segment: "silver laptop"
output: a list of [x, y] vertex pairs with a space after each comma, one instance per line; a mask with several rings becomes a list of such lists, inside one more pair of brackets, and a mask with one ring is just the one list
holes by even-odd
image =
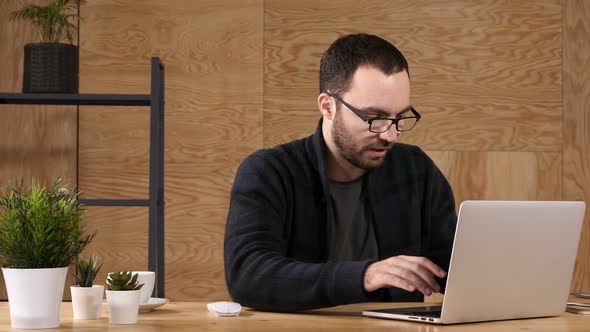
[[585, 210], [585, 202], [548, 201], [464, 201], [460, 207], [444, 299], [442, 306], [402, 308], [362, 311], [365, 316], [440, 324], [447, 324], [551, 316], [557, 316], [565, 312]]

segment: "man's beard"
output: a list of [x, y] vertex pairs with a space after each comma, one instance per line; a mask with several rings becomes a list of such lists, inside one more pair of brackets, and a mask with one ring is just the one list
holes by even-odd
[[393, 144], [383, 140], [380, 140], [381, 144], [377, 146], [367, 146], [360, 148], [355, 143], [353, 138], [344, 126], [340, 112], [340, 110], [336, 110], [334, 121], [331, 132], [334, 142], [336, 146], [347, 161], [356, 167], [361, 169], [368, 170], [374, 169], [382, 165], [384, 158], [378, 158], [363, 160], [361, 157], [364, 152], [371, 149], [389, 149]]

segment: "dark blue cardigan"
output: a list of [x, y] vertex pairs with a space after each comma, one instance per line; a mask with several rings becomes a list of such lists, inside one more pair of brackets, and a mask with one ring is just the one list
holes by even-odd
[[[327, 261], [327, 221], [333, 217], [326, 173], [325, 156], [326, 146], [322, 137], [321, 120], [314, 135], [269, 149], [257, 151], [245, 159], [238, 170], [232, 190], [224, 243], [225, 277], [229, 292], [234, 301], [259, 310], [280, 311], [297, 311], [353, 303], [373, 301], [423, 301], [423, 295], [417, 291], [412, 293], [394, 287], [367, 293], [363, 287], [364, 271], [372, 261]], [[366, 189], [369, 207], [372, 209], [380, 259], [401, 255], [425, 256], [448, 271], [456, 220], [455, 205], [451, 189], [446, 179], [428, 156], [416, 146], [396, 143], [387, 155], [381, 167], [366, 173]], [[443, 291], [446, 280], [439, 280]]]

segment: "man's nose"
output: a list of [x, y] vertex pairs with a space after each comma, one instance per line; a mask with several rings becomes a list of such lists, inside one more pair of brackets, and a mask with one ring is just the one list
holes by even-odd
[[396, 141], [398, 137], [399, 133], [395, 125], [392, 125], [388, 130], [384, 132], [379, 134], [379, 135], [381, 139], [390, 143], [392, 143]]

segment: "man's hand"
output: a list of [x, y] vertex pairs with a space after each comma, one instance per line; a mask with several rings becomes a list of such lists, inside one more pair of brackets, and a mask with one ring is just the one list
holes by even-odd
[[364, 280], [364, 288], [367, 292], [371, 292], [381, 288], [392, 287], [397, 287], [411, 292], [418, 290], [429, 297], [433, 292], [440, 292], [440, 287], [434, 277], [445, 278], [446, 272], [427, 258], [412, 256], [395, 256], [369, 265], [365, 273]]

